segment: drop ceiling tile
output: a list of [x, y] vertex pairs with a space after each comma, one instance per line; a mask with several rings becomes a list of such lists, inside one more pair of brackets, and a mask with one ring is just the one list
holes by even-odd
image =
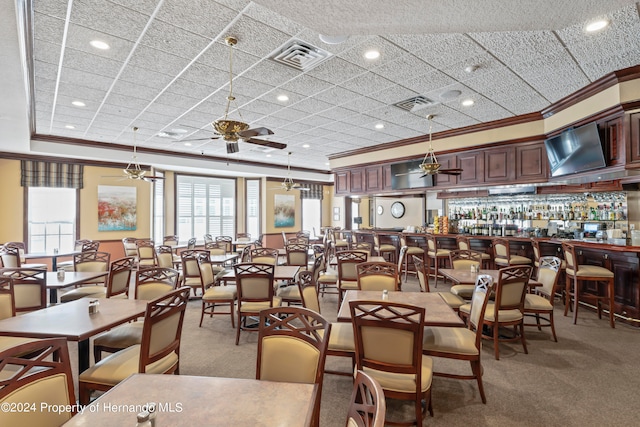
[[96, 72], [97, 69], [100, 75], [115, 78], [119, 72], [121, 67], [120, 62], [110, 59], [90, 54], [72, 49], [65, 49], [64, 60], [64, 67], [90, 72]]
[[99, 104], [89, 101], [86, 103], [86, 107], [77, 107], [72, 105], [71, 102], [75, 99], [64, 96], [58, 96], [57, 101], [55, 108], [56, 114], [67, 115], [71, 117], [76, 116], [83, 118], [92, 118], [98, 105]]
[[382, 90], [386, 88], [394, 86], [394, 82], [370, 72], [366, 73], [339, 84], [341, 87], [363, 95], [368, 95], [374, 92]]
[[156, 49], [151, 48], [140, 44], [135, 51], [129, 62], [129, 65], [140, 68], [153, 70], [172, 76], [179, 74], [189, 63], [189, 59], [175, 55]]
[[[275, 117], [280, 119], [285, 120], [290, 123], [295, 121], [302, 120], [308, 117], [308, 113], [298, 110], [292, 107], [286, 107], [272, 113], [269, 117]], [[315, 117], [314, 115], [310, 117]]]
[[[233, 86], [233, 90], [234, 94], [241, 94], [248, 98], [255, 99], [262, 97], [264, 95], [272, 97], [271, 102], [278, 102], [283, 106], [287, 105], [277, 101], [275, 91], [272, 91], [272, 86], [244, 77], [238, 77], [234, 79]], [[224, 89], [228, 92], [228, 86]], [[298, 97], [298, 99], [302, 99], [302, 97]], [[289, 103], [291, 103], [290, 99]]]
[[540, 111], [547, 107], [549, 105], [547, 100], [541, 96], [537, 94], [519, 96], [515, 92], [513, 98], [502, 99], [498, 102], [502, 107], [516, 115], [520, 115]]
[[382, 103], [390, 105], [416, 96], [420, 94], [416, 91], [406, 87], [404, 81], [402, 84], [398, 84], [374, 93], [375, 94], [370, 95]]
[[308, 72], [309, 75], [334, 84], [340, 84], [345, 81], [356, 77], [367, 72], [364, 68], [360, 67], [342, 59], [337, 57], [333, 57], [319, 65]]
[[37, 77], [52, 80], [57, 80], [57, 67], [53, 64], [41, 61], [35, 60], [34, 63], [34, 75]]
[[433, 71], [403, 82], [402, 86], [421, 94], [427, 93], [437, 89], [444, 88], [457, 82], [454, 79], [440, 71]]
[[402, 82], [418, 75], [433, 71], [433, 68], [422, 60], [411, 54], [405, 54], [383, 63], [371, 71], [396, 83], [402, 84]]
[[182, 95], [179, 95], [166, 91], [159, 96], [155, 101], [155, 103], [164, 106], [170, 106], [175, 108], [175, 115], [177, 116], [182, 114], [193, 107], [201, 100]]
[[286, 130], [298, 133], [301, 133], [312, 128], [312, 126], [310, 126], [304, 123], [300, 122], [295, 122], [288, 124], [285, 128]]
[[267, 115], [282, 108], [276, 104], [272, 102], [268, 102], [261, 99], [257, 99], [243, 105], [242, 111], [250, 111], [264, 115]]
[[290, 34], [278, 30], [269, 25], [265, 24], [245, 15], [241, 15], [239, 19], [229, 28], [225, 35], [233, 36], [237, 38], [238, 42], [233, 50], [239, 50], [256, 56], [263, 57], [268, 55], [291, 38]]
[[337, 105], [341, 105], [351, 100], [359, 98], [361, 95], [349, 90], [343, 88], [338, 86], [334, 86], [327, 90], [314, 95], [315, 98], [326, 102], [334, 103]]
[[282, 85], [294, 78], [299, 76], [300, 72], [269, 60], [265, 60], [258, 63], [253, 67], [245, 72], [243, 76], [269, 85], [278, 86]]
[[89, 88], [92, 88], [107, 91], [113, 83], [113, 78], [105, 76], [98, 75], [89, 71], [85, 71], [68, 68], [64, 68], [61, 74], [60, 79], [61, 82], [69, 83]]
[[216, 87], [187, 80], [183, 78], [178, 78], [168, 87], [165, 93], [174, 95], [175, 96], [185, 96], [199, 101], [208, 97], [217, 89]]
[[316, 127], [323, 127], [334, 123], [336, 122], [332, 119], [325, 117], [315, 114], [317, 115], [311, 115], [307, 116], [303, 119], [300, 119], [306, 124]]
[[237, 12], [216, 2], [205, 0], [190, 0], [187, 8], [183, 0], [165, 0], [157, 15], [157, 19], [198, 35], [211, 39], [219, 35], [230, 21], [237, 16]]
[[134, 67], [129, 65], [125, 68], [120, 76], [120, 80], [126, 81], [132, 83], [146, 86], [156, 88], [159, 93], [163, 89], [172, 81], [172, 76], [156, 72], [151, 70]]
[[246, 10], [246, 15], [256, 20], [282, 32], [291, 35], [297, 34], [305, 28], [303, 26], [254, 2], [251, 2], [247, 11]]
[[141, 110], [137, 109], [127, 108], [122, 106], [118, 106], [106, 104], [102, 106], [100, 111], [100, 115], [104, 114], [108, 114], [120, 116], [125, 117], [131, 120], [140, 114]]
[[[98, 0], [86, 0], [79, 2], [74, 2], [71, 11], [71, 21], [78, 25], [93, 29], [98, 32], [108, 34], [128, 40], [135, 41], [149, 20], [149, 16], [127, 7], [122, 6], [112, 2], [106, 2]], [[96, 10], [100, 10], [100, 14], [95, 14]]]
[[57, 18], [61, 20], [65, 19], [67, 11], [67, 3], [63, 2], [56, 2], [38, 1], [33, 4], [34, 13], [38, 14], [42, 14]]
[[321, 111], [321, 112], [317, 114], [321, 115], [321, 116], [336, 120], [342, 120], [350, 117], [356, 114], [354, 111], [345, 108], [339, 107], [335, 107], [330, 109]]
[[415, 51], [415, 55], [429, 64], [434, 67], [441, 68], [481, 54], [485, 50], [472, 39], [463, 34], [451, 34], [436, 44], [429, 44], [424, 46], [420, 49]]
[[332, 106], [331, 104], [314, 98], [306, 98], [292, 106], [297, 110], [303, 111], [311, 114], [317, 114], [331, 108]]
[[386, 104], [366, 96], [362, 96], [349, 102], [342, 104], [341, 107], [351, 110], [355, 112], [362, 113], [367, 112], [381, 108], [386, 107]]
[[[494, 56], [509, 67], [523, 61], [546, 56], [564, 50], [563, 45], [551, 31], [515, 31], [517, 32], [473, 33], [469, 36], [489, 51]], [[481, 67], [478, 71], [482, 71]]]
[[[228, 81], [229, 65], [229, 47], [224, 42], [223, 38], [212, 45], [199, 56], [197, 62], [217, 69], [226, 73]], [[249, 68], [262, 59], [259, 57], [234, 48], [233, 55], [233, 61], [232, 65], [234, 78], [241, 75]]]
[[320, 92], [328, 90], [335, 86], [332, 84], [313, 77], [307, 74], [300, 74], [300, 75], [287, 82], [278, 88], [278, 90], [295, 92], [295, 93], [307, 96], [312, 96]]
[[115, 84], [112, 89], [113, 93], [119, 94], [127, 96], [132, 96], [138, 99], [151, 101], [158, 93], [158, 89], [141, 85], [136, 83], [129, 82], [124, 80], [118, 80]]
[[190, 59], [196, 56], [207, 47], [211, 40], [196, 34], [186, 31], [183, 29], [158, 20], [154, 20], [143, 37], [140, 42], [143, 45], [175, 55]]
[[[339, 53], [337, 56], [356, 65], [365, 69], [373, 70], [385, 63], [393, 60], [405, 54], [405, 50], [392, 43], [380, 36], [370, 36], [358, 44], [350, 48]], [[380, 54], [380, 58], [373, 60], [369, 60], [364, 57], [365, 53], [371, 50], [377, 50]]]

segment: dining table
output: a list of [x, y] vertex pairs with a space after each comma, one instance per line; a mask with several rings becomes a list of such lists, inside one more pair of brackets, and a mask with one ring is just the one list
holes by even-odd
[[96, 272], [71, 272], [65, 271], [62, 280], [59, 279], [58, 272], [55, 271], [51, 272], [46, 272], [46, 286], [49, 292], [49, 300], [50, 304], [58, 304], [58, 290], [73, 286], [79, 285], [108, 275], [108, 271]]
[[0, 320], [0, 336], [11, 336], [37, 338], [65, 337], [70, 341], [76, 341], [78, 345], [78, 368], [80, 373], [89, 368], [90, 354], [89, 338], [119, 325], [136, 319], [144, 315], [147, 307], [147, 301], [128, 299], [99, 299], [98, 312], [89, 314], [90, 298], [80, 298], [80, 299], [62, 304], [54, 305], [38, 310]]
[[144, 411], [152, 403], [155, 407], [155, 423], [157, 427], [166, 426], [179, 427], [206, 426], [214, 427], [239, 426], [265, 427], [278, 426], [297, 427], [310, 426], [313, 418], [314, 404], [318, 390], [317, 385], [313, 384], [264, 381], [253, 379], [227, 378], [182, 375], [133, 374], [98, 398], [87, 408], [70, 419], [64, 426], [69, 427], [90, 427], [135, 426], [137, 413]]
[[[391, 302], [407, 304], [425, 308], [424, 326], [465, 327], [464, 322], [458, 315], [444, 300], [438, 293], [420, 292], [393, 291], [386, 293], [386, 299]], [[337, 322], [351, 322], [352, 319], [349, 304], [352, 301], [384, 301], [383, 292], [377, 291], [347, 290], [345, 294], [337, 316]]]
[[227, 253], [229, 254], [221, 255], [210, 255], [210, 259], [211, 263], [221, 265], [225, 265], [229, 263], [234, 264], [240, 255], [239, 254], [231, 253]]
[[51, 259], [52, 271], [57, 271], [57, 266], [58, 258], [63, 257], [70, 257], [82, 252], [78, 250], [62, 251], [54, 250], [43, 252], [25, 253], [23, 256], [25, 260], [40, 259]]

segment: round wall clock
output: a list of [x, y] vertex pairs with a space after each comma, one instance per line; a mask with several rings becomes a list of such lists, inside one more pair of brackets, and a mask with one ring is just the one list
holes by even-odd
[[401, 202], [394, 202], [391, 206], [391, 215], [395, 218], [400, 218], [404, 215], [405, 211], [405, 207], [403, 203]]
[[382, 205], [378, 205], [377, 208], [377, 213], [378, 215], [382, 215], [384, 211], [384, 209]]

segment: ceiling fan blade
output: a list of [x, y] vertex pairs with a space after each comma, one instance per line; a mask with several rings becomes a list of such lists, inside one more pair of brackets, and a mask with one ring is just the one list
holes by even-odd
[[404, 173], [395, 174], [394, 176], [398, 177], [399, 176], [404, 176], [416, 174], [422, 172], [419, 170], [415, 170], [410, 172]]
[[150, 182], [154, 182], [159, 180], [163, 180], [165, 179], [164, 177], [156, 176], [146, 176], [142, 178], [145, 181]]
[[254, 144], [273, 148], [278, 149], [283, 149], [287, 147], [287, 145], [283, 143], [281, 143], [270, 141], [252, 138], [248, 138], [250, 139], [245, 139], [244, 142], [250, 143]]
[[442, 169], [438, 170], [438, 173], [452, 175], [459, 175], [461, 174], [463, 170], [454, 168], [455, 169]]
[[219, 136], [212, 136], [210, 137], [202, 138], [190, 139], [180, 140], [180, 142], [189, 142], [196, 141], [213, 140], [218, 139], [221, 137]]
[[267, 128], [263, 127], [259, 127], [251, 129], [237, 133], [243, 138], [249, 138], [257, 136], [263, 136], [270, 135], [274, 134], [274, 132]]
[[239, 146], [237, 142], [227, 142], [226, 144], [227, 154], [233, 154], [239, 152]]
[[297, 190], [304, 191], [310, 191], [310, 189], [308, 188], [304, 188], [300, 187], [302, 188], [296, 188]]

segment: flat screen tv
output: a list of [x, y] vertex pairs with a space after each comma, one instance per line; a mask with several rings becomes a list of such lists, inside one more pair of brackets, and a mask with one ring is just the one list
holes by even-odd
[[429, 187], [433, 186], [433, 176], [429, 175], [422, 177], [423, 173], [419, 166], [422, 162], [422, 160], [414, 160], [391, 165], [391, 173], [392, 189], [396, 190]]
[[545, 140], [545, 146], [551, 170], [551, 177], [563, 176], [600, 168], [607, 167], [602, 144], [596, 123], [593, 122], [586, 125], [573, 129], [569, 129], [554, 137]]

